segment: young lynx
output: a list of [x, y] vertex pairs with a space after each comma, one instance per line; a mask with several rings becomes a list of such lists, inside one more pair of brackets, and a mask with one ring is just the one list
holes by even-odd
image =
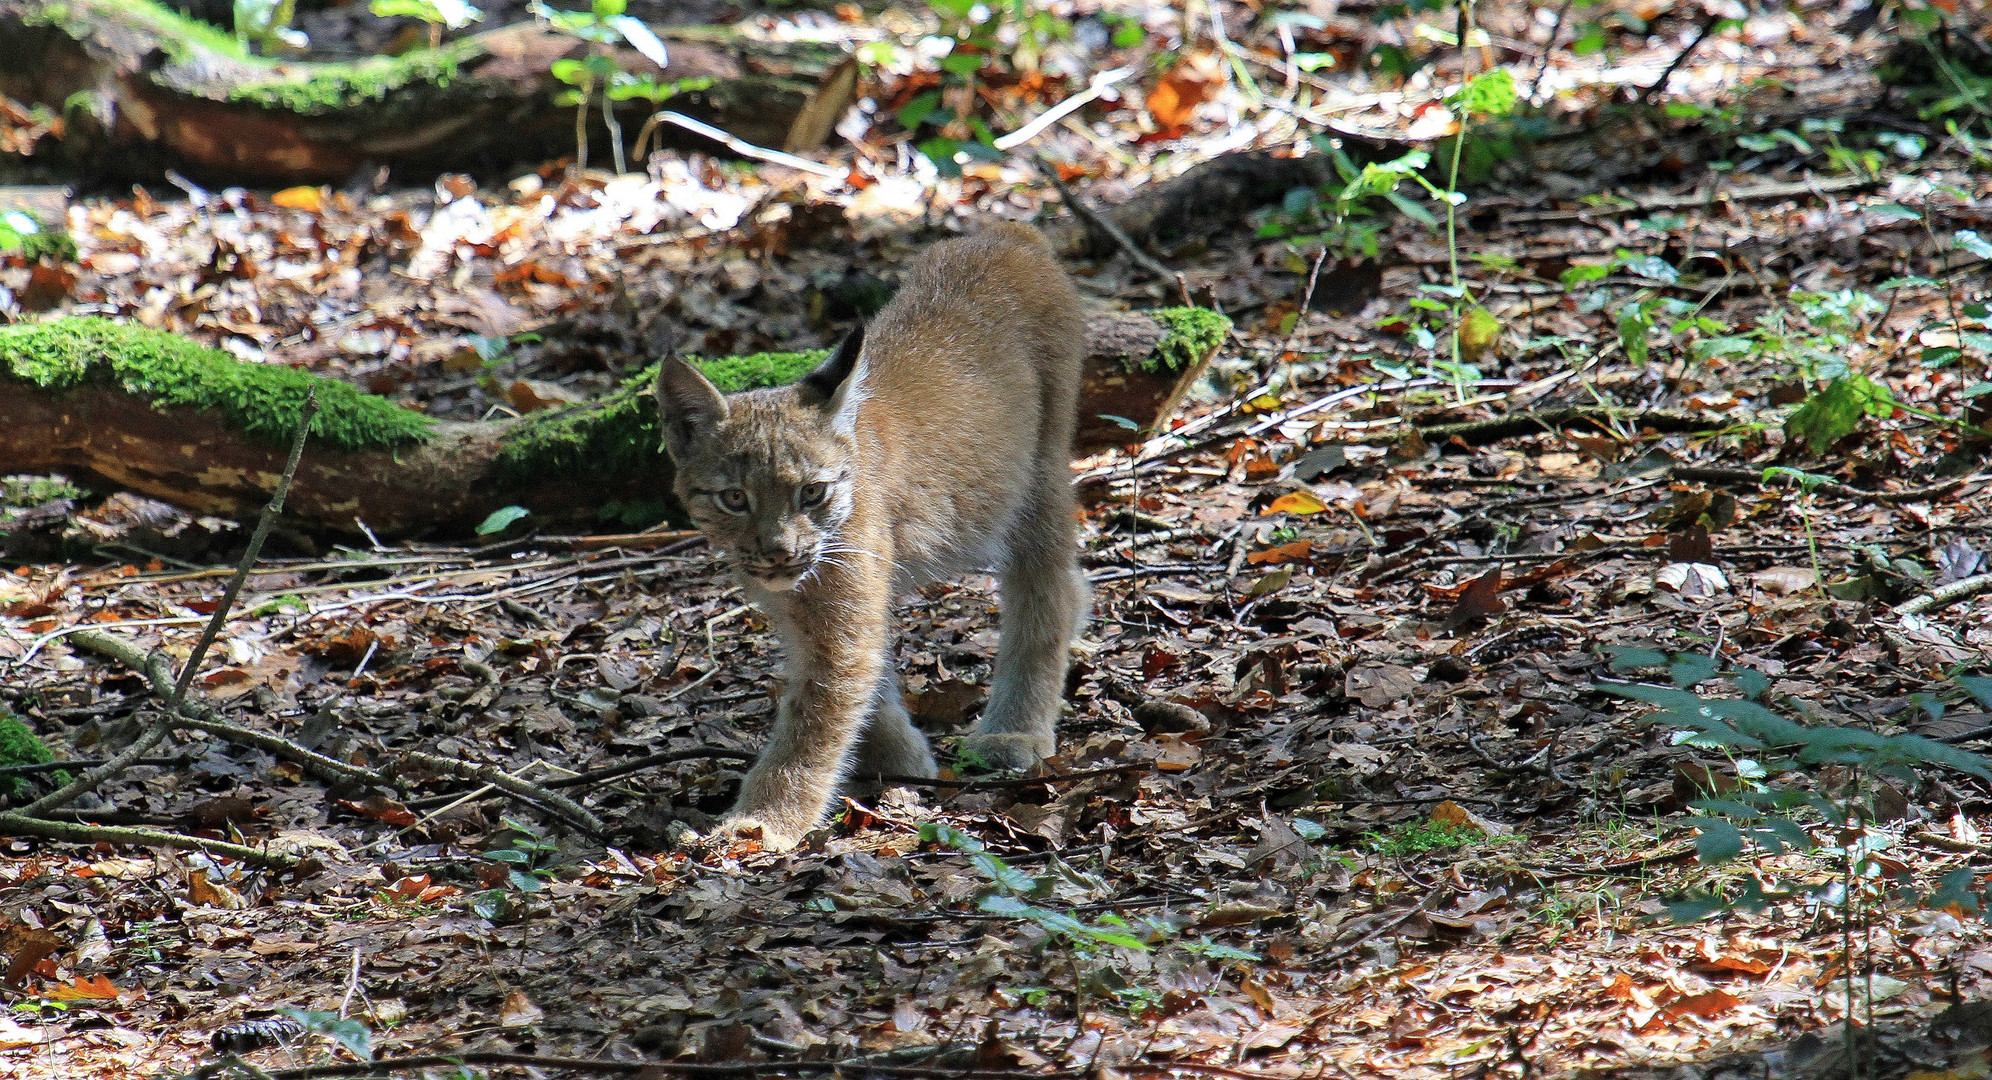
[[768, 744], [748, 774], [720, 835], [754, 834], [769, 848], [788, 849], [820, 822], [841, 781], [895, 774], [936, 775], [927, 740], [909, 721], [890, 660], [889, 613], [897, 593], [941, 576], [993, 567], [1001, 585], [1000, 644], [988, 703], [965, 748], [992, 767], [1025, 768], [1053, 753], [1070, 641], [1085, 616], [1089, 593], [1077, 560], [1070, 454], [1085, 333], [1074, 290], [1039, 232], [1022, 224], [1001, 224], [927, 250], [871, 326], [852, 332], [826, 364], [793, 386], [723, 396], [696, 370], [676, 357], [665, 359], [655, 389], [679, 498], [779, 633], [786, 660], [786, 691]]

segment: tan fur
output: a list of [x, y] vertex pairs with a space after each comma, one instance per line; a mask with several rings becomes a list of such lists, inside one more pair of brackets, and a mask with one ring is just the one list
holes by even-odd
[[786, 849], [819, 824], [841, 781], [889, 774], [936, 775], [926, 738], [909, 722], [890, 662], [889, 612], [896, 594], [934, 578], [985, 568], [998, 572], [1002, 594], [1001, 639], [989, 701], [965, 748], [993, 767], [1026, 768], [1053, 751], [1070, 641], [1086, 614], [1088, 590], [1076, 557], [1070, 451], [1086, 332], [1073, 288], [1036, 229], [1006, 222], [931, 248], [913, 266], [893, 301], [829, 364], [797, 386], [720, 396], [690, 365], [667, 358], [656, 387], [679, 498], [716, 548], [731, 560], [750, 599], [769, 615], [785, 647], [787, 688], [775, 727], [722, 830]]

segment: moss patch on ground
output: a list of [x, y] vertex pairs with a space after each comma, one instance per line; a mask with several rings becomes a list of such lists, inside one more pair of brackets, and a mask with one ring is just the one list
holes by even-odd
[[238, 60], [252, 60], [234, 36], [206, 22], [186, 16], [154, 0], [59, 0], [40, 5], [23, 18], [32, 24], [53, 25], [80, 41], [103, 23], [92, 21], [91, 11], [114, 17], [116, 22], [151, 32], [173, 60], [184, 60], [191, 52], [191, 47]]
[[334, 112], [362, 104], [382, 101], [392, 92], [410, 85], [446, 87], [461, 77], [463, 65], [484, 53], [478, 43], [466, 39], [434, 49], [418, 49], [398, 57], [372, 57], [352, 62], [290, 65], [296, 73], [230, 86], [228, 100], [306, 115]]
[[[0, 767], [44, 763], [57, 760], [52, 751], [10, 711], [0, 707]], [[28, 788], [28, 781], [14, 777], [0, 777], [0, 793], [15, 795]], [[58, 771], [50, 776], [59, 784], [67, 784], [71, 778], [65, 771]]]
[[[534, 414], [507, 436], [497, 460], [500, 479], [519, 484], [540, 477], [586, 472], [628, 477], [662, 468], [665, 462], [656, 407], [648, 391], [657, 376], [655, 364], [623, 382], [614, 392], [591, 404], [557, 412]], [[724, 393], [791, 383], [819, 365], [829, 354], [828, 349], [798, 352], [757, 354], [691, 361]]]
[[428, 418], [343, 383], [275, 364], [242, 363], [225, 353], [168, 333], [93, 317], [66, 317], [45, 322], [0, 327], [0, 377], [11, 377], [57, 393], [93, 383], [115, 385], [160, 407], [178, 406], [218, 410], [230, 424], [257, 438], [283, 446], [292, 438], [307, 393], [316, 387], [320, 409], [311, 426], [313, 437], [344, 450], [388, 450], [427, 439], [433, 424]]
[[1164, 327], [1167, 333], [1151, 355], [1138, 363], [1138, 369], [1148, 372], [1185, 370], [1200, 363], [1223, 343], [1232, 326], [1231, 319], [1217, 312], [1199, 307], [1173, 307], [1153, 310], [1147, 313]]

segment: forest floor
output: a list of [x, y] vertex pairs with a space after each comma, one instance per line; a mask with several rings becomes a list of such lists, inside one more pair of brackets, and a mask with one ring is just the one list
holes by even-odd
[[[1969, 139], [1926, 137], [1913, 160], [1853, 121], [1879, 97], [1871, 60], [1794, 16], [1781, 35], [1683, 67], [1674, 86], [1791, 134], [1752, 143], [1709, 117], [1607, 108], [1616, 88], [1660, 75], [1676, 45], [1634, 58], [1562, 107], [1595, 122], [1582, 138], [1523, 142], [1460, 207], [1457, 241], [1400, 215], [1372, 217], [1381, 257], [1316, 263], [1306, 207], [1278, 210], [1157, 252], [1182, 278], [1157, 282], [1123, 256], [1073, 268], [1091, 304], [1143, 307], [1187, 297], [1230, 314], [1235, 333], [1170, 436], [1077, 463], [1096, 613], [1078, 648], [1059, 757], [1032, 779], [959, 776], [850, 803], [797, 854], [674, 852], [667, 833], [721, 812], [773, 714], [777, 667], [767, 627], [696, 539], [592, 549], [358, 544], [264, 559], [196, 688], [226, 718], [353, 763], [416, 747], [559, 786], [609, 826], [607, 847], [469, 780], [412, 779], [407, 792], [329, 788], [288, 761], [186, 735], [76, 808], [81, 821], [170, 828], [309, 854], [309, 872], [286, 874], [196, 852], [13, 839], [0, 843], [0, 1073], [29, 1079], [147, 1075], [210, 1061], [217, 1030], [303, 1008], [323, 1037], [244, 1053], [265, 1070], [347, 1059], [362, 1036], [376, 1057], [492, 1051], [639, 1062], [842, 1062], [846, 1074], [1547, 1075], [1740, 1061], [1753, 1075], [1832, 1075], [1844, 1019], [1905, 1033], [1992, 981], [1992, 941], [1953, 873], [1984, 863], [1992, 784], [1920, 761], [1911, 779], [1840, 747], [1801, 766], [1676, 737], [1697, 722], [1600, 689], [1632, 676], [1734, 703], [1739, 687], [1804, 724], [1973, 744], [1992, 718], [1956, 677], [1985, 669], [1992, 598], [1914, 599], [1985, 570], [1984, 413], [1987, 159]], [[136, 193], [73, 203], [74, 261], [0, 271], [18, 305], [131, 318], [349, 380], [444, 417], [543, 407], [600, 393], [668, 340], [707, 355], [826, 344], [914, 250], [987, 214], [1064, 213], [1030, 167], [971, 163], [960, 180], [916, 176], [903, 151], [850, 185], [667, 153], [644, 175], [439, 180], [434, 190]], [[54, 552], [0, 576], [0, 695], [61, 756], [88, 759], [149, 725], [158, 703], [142, 676], [73, 645], [72, 627], [118, 628], [183, 659], [217, 600], [240, 529], [139, 499], [11, 478], [0, 527]], [[910, 708], [944, 755], [980, 706], [996, 644], [994, 584], [983, 576], [926, 587], [900, 606], [898, 660]], [[1831, 849], [1698, 861], [1695, 799], [1798, 789], [1864, 803], [1869, 821], [1839, 830], [1792, 810]], [[1082, 192], [1103, 204], [1230, 145], [1236, 87], [1204, 101], [1168, 160], [1118, 161], [1070, 129], [1053, 132]], [[1867, 1073], [1984, 1074], [1905, 1034], [1865, 1050]], [[1448, 356], [1454, 265], [1494, 328]], [[1670, 903], [1762, 888], [1764, 904], [1675, 922]], [[1304, 138], [1270, 111], [1253, 114], [1261, 146]], [[1846, 854], [1867, 851], [1878, 878], [1838, 881]], [[1509, 415], [1516, 425], [1417, 435]], [[1827, 149], [1881, 146], [1867, 166]]]

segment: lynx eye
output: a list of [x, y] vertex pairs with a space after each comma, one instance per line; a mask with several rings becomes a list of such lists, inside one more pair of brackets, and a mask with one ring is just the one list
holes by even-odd
[[812, 482], [802, 487], [798, 494], [799, 505], [806, 509], [820, 505], [827, 498], [829, 491], [829, 484], [822, 482]]
[[749, 498], [744, 489], [734, 488], [723, 490], [717, 493], [717, 500], [723, 509], [736, 514], [745, 514], [749, 508]]

